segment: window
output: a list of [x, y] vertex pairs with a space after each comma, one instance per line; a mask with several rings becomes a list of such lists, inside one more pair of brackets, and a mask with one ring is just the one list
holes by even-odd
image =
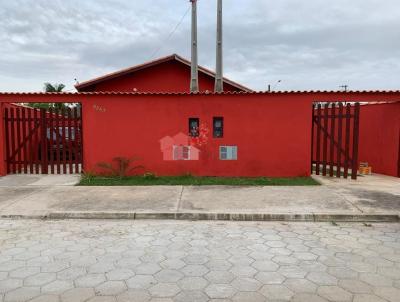
[[237, 146], [220, 146], [220, 160], [237, 160]]
[[173, 160], [190, 160], [190, 146], [185, 146], [179, 145], [181, 146], [174, 145], [173, 148]]
[[221, 117], [214, 117], [213, 120], [213, 137], [216, 138], [222, 138], [223, 136], [223, 118]]
[[198, 137], [199, 135], [199, 118], [189, 118], [189, 135], [192, 137]]

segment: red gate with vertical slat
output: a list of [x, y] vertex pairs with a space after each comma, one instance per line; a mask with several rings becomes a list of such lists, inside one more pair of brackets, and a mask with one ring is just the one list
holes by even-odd
[[30, 173], [31, 174], [65, 174], [80, 173], [82, 168], [82, 130], [81, 113], [80, 108], [70, 108], [59, 110], [53, 108], [48, 111], [19, 106], [5, 108], [4, 114], [6, 149], [6, 157], [7, 173], [12, 174]]
[[358, 170], [358, 151], [360, 103], [350, 104], [345, 105], [345, 113], [343, 103], [319, 103], [312, 106], [312, 159], [311, 163], [313, 172], [318, 175], [325, 175], [348, 178], [349, 170], [351, 170], [351, 179], [356, 179]]

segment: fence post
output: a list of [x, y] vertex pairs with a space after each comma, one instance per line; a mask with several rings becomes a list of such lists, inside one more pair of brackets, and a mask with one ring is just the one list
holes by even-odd
[[315, 111], [315, 106], [313, 102], [312, 107], [312, 117], [311, 124], [312, 122], [311, 145], [311, 167], [310, 174], [313, 174], [313, 170], [314, 156], [314, 126], [315, 114], [314, 109]]
[[40, 113], [40, 118], [41, 124], [40, 122], [41, 136], [41, 173], [44, 174], [48, 174], [48, 170], [47, 151], [47, 136], [46, 115], [46, 110], [41, 108]]
[[360, 107], [360, 103], [356, 103], [354, 109], [354, 116], [353, 137], [353, 145], [352, 166], [352, 173], [351, 178], [355, 180], [356, 178], [357, 180], [358, 164], [358, 152], [359, 132], [359, 121]]

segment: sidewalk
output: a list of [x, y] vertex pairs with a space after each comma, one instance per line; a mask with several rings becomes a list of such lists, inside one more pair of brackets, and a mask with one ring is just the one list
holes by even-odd
[[147, 218], [170, 219], [272, 220], [327, 221], [398, 221], [400, 213], [400, 179], [378, 175], [360, 177], [358, 181], [317, 177], [323, 186], [295, 187], [267, 187], [192, 186], [114, 187], [81, 187], [73, 186], [78, 180], [77, 176], [59, 176], [16, 175], [0, 178], [0, 217], [53, 218], [128, 218], [143, 219]]

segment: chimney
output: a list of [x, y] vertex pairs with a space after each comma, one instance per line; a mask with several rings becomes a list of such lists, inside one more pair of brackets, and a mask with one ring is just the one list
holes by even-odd
[[197, 0], [189, 0], [192, 4], [192, 19], [191, 40], [191, 75], [190, 90], [193, 94], [199, 91], [198, 78], [198, 62], [197, 41]]
[[215, 92], [223, 92], [223, 48], [222, 50], [223, 44], [223, 34], [222, 13], [222, 0], [216, 0], [218, 1], [217, 10], [217, 31], [216, 52], [216, 66], [215, 87]]

